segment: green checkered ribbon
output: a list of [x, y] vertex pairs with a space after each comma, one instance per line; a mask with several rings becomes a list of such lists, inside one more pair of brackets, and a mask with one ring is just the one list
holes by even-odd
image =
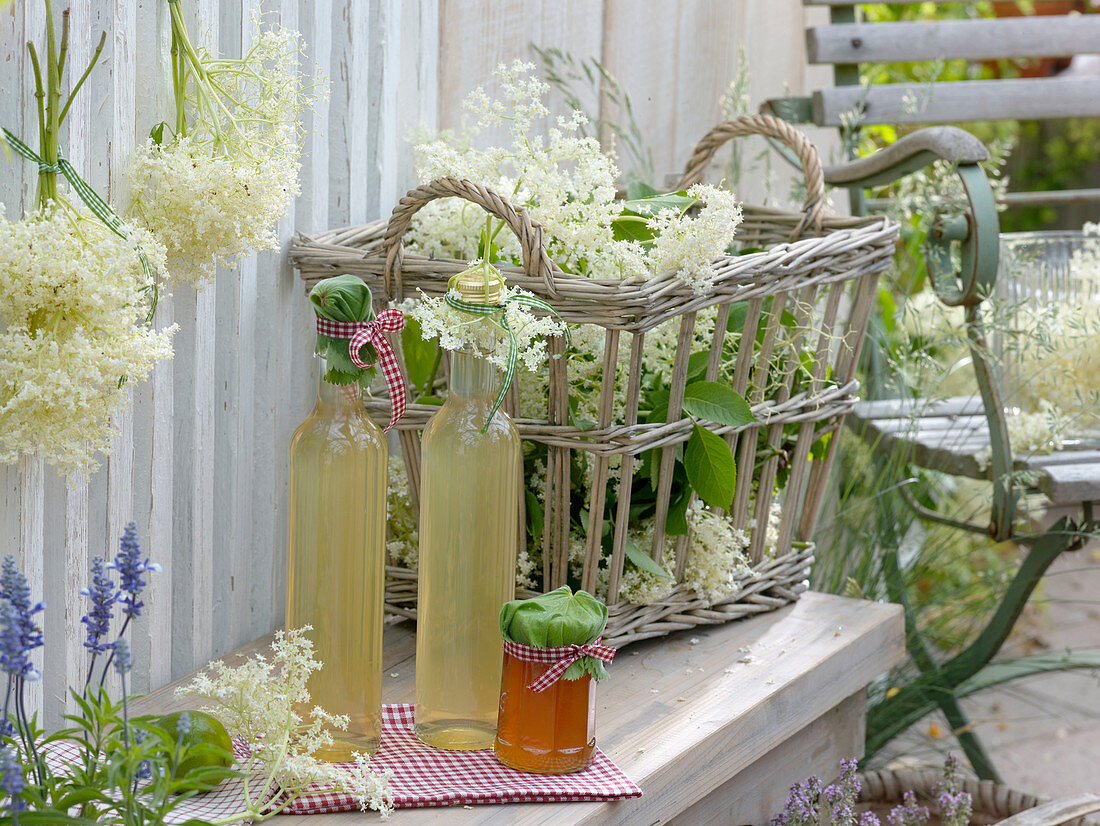
[[[513, 380], [518, 360], [518, 345], [514, 333], [509, 327], [505, 310], [509, 304], [517, 304], [541, 310], [553, 315], [564, 323], [564, 320], [552, 306], [534, 296], [522, 294], [513, 294], [506, 297], [502, 303], [494, 305], [466, 301], [453, 295], [449, 290], [444, 301], [452, 308], [469, 314], [486, 317], [500, 316], [496, 321], [509, 337], [509, 350], [502, 385], [481, 431], [486, 431], [492, 418], [503, 402]], [[486, 278], [495, 278], [503, 284], [503, 279], [491, 265], [480, 263], [450, 279], [449, 285], [453, 285], [459, 277], [475, 269], [484, 267], [492, 272]], [[566, 329], [567, 342], [569, 339], [568, 329]]]
[[[13, 134], [5, 128], [3, 132], [8, 143], [15, 152], [26, 159], [38, 164], [39, 172], [49, 172], [61, 174], [69, 183], [73, 190], [93, 214], [112, 232], [125, 240], [129, 240], [129, 236], [120, 217], [79, 175], [69, 161], [60, 155], [55, 166], [40, 156]], [[140, 260], [143, 272], [150, 283], [155, 283], [151, 267], [147, 258], [140, 245], [135, 245], [135, 250]], [[153, 307], [155, 311], [155, 292]]]

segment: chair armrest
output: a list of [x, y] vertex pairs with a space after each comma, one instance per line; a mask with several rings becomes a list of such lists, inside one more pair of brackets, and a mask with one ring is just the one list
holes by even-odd
[[983, 144], [969, 132], [953, 126], [939, 126], [921, 129], [903, 137], [891, 145], [869, 156], [824, 168], [824, 176], [827, 184], [845, 187], [868, 187], [890, 182], [922, 168], [932, 162], [941, 159], [954, 164], [976, 164], [988, 159], [988, 152]]

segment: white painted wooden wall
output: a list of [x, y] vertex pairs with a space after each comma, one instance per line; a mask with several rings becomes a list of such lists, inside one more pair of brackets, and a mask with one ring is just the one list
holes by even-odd
[[[89, 560], [96, 554], [112, 557], [125, 522], [136, 520], [146, 553], [165, 568], [152, 579], [145, 615], [134, 633], [136, 690], [152, 689], [270, 629], [282, 621], [286, 519], [286, 455], [290, 434], [309, 409], [314, 387], [309, 310], [282, 252], [261, 254], [219, 273], [216, 284], [199, 293], [181, 288], [161, 304], [158, 323], [179, 323], [174, 360], [158, 367], [150, 382], [132, 389], [133, 404], [116, 418], [120, 433], [113, 454], [92, 477], [66, 481], [38, 460], [0, 469], [0, 552], [13, 552], [46, 600], [44, 679], [32, 702], [56, 723], [67, 683], [78, 684], [86, 667], [80, 621]], [[307, 121], [309, 134], [302, 160], [302, 195], [280, 225], [280, 237], [382, 217], [414, 179], [404, 135], [415, 124], [457, 126], [465, 94], [489, 78], [495, 63], [531, 54], [531, 42], [601, 59], [631, 93], [641, 124], [650, 137], [659, 174], [680, 168], [695, 140], [719, 118], [718, 100], [736, 69], [739, 42], [747, 45], [754, 100], [806, 88], [801, 0], [231, 0], [183, 0], [194, 33], [201, 31], [225, 54], [239, 54], [248, 23], [259, 11], [303, 33], [308, 57], [323, 66], [332, 84], [330, 103]], [[127, 156], [153, 123], [168, 117], [166, 0], [80, 0], [72, 3], [72, 66], [82, 66], [103, 29], [109, 34], [102, 61], [72, 108], [62, 146], [86, 180], [121, 203]], [[24, 42], [43, 43], [44, 13], [40, 0], [18, 0], [0, 11], [0, 123], [25, 136], [34, 136], [33, 83]], [[28, 163], [0, 161], [0, 198], [13, 218], [33, 199], [34, 171]]]

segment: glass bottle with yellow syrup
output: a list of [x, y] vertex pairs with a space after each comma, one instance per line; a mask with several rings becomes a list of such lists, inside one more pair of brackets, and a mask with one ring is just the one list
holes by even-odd
[[[498, 619], [502, 605], [514, 598], [522, 456], [519, 435], [510, 417], [498, 409], [491, 417], [499, 370], [473, 350], [452, 352], [449, 393], [445, 403], [424, 428], [422, 447], [416, 665], [415, 733], [422, 742], [442, 749], [467, 750], [492, 748], [496, 730], [503, 652]], [[465, 302], [493, 305], [502, 303], [500, 284], [475, 270], [457, 280], [455, 287]]]
[[382, 431], [367, 415], [357, 382], [338, 386], [326, 381], [326, 362], [322, 358], [316, 405], [292, 437], [290, 448], [288, 565], [286, 627], [311, 626], [316, 658], [324, 665], [308, 682], [312, 704], [349, 717], [347, 731], [332, 730], [334, 744], [315, 753], [318, 758], [332, 762], [351, 761], [355, 752], [371, 754], [378, 748], [381, 727], [382, 646], [388, 448]]

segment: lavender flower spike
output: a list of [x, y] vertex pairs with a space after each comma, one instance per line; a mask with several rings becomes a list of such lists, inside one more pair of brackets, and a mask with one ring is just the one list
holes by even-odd
[[21, 613], [9, 599], [0, 597], [0, 669], [28, 681], [35, 681], [41, 676], [30, 661], [28, 649], [24, 642], [23, 626]]
[[124, 675], [131, 670], [132, 662], [132, 657], [130, 649], [125, 637], [121, 637], [113, 644], [114, 654], [114, 669], [120, 675]]
[[94, 653], [102, 653], [110, 649], [110, 643], [104, 641], [110, 630], [110, 622], [113, 617], [113, 605], [120, 597], [114, 586], [114, 582], [106, 575], [106, 564], [102, 557], [96, 556], [93, 560], [91, 569], [92, 575], [92, 585], [80, 591], [82, 595], [89, 597], [92, 604], [90, 611], [80, 621], [88, 627], [88, 636], [83, 645]]
[[135, 523], [131, 522], [124, 528], [124, 533], [120, 540], [120, 550], [112, 563], [106, 567], [119, 570], [121, 596], [119, 600], [123, 605], [123, 614], [128, 618], [140, 616], [144, 604], [139, 598], [146, 584], [141, 574], [149, 571], [158, 572], [163, 569], [146, 558], [142, 562], [140, 545], [137, 536]]
[[26, 805], [20, 796], [26, 784], [18, 757], [13, 747], [9, 745], [0, 748], [0, 787], [10, 798], [9, 811], [14, 813], [25, 810]]
[[[19, 630], [19, 644], [22, 648], [21, 656], [25, 659], [30, 651], [43, 645], [43, 635], [32, 616], [44, 610], [46, 603], [40, 602], [32, 605], [30, 588], [24, 575], [16, 566], [13, 555], [7, 554], [0, 568], [0, 599], [7, 599], [14, 608]], [[26, 673], [19, 675], [28, 680], [38, 679], [38, 672], [32, 668], [26, 659]], [[15, 656], [14, 638], [2, 653]], [[5, 666], [5, 670], [12, 670]]]

